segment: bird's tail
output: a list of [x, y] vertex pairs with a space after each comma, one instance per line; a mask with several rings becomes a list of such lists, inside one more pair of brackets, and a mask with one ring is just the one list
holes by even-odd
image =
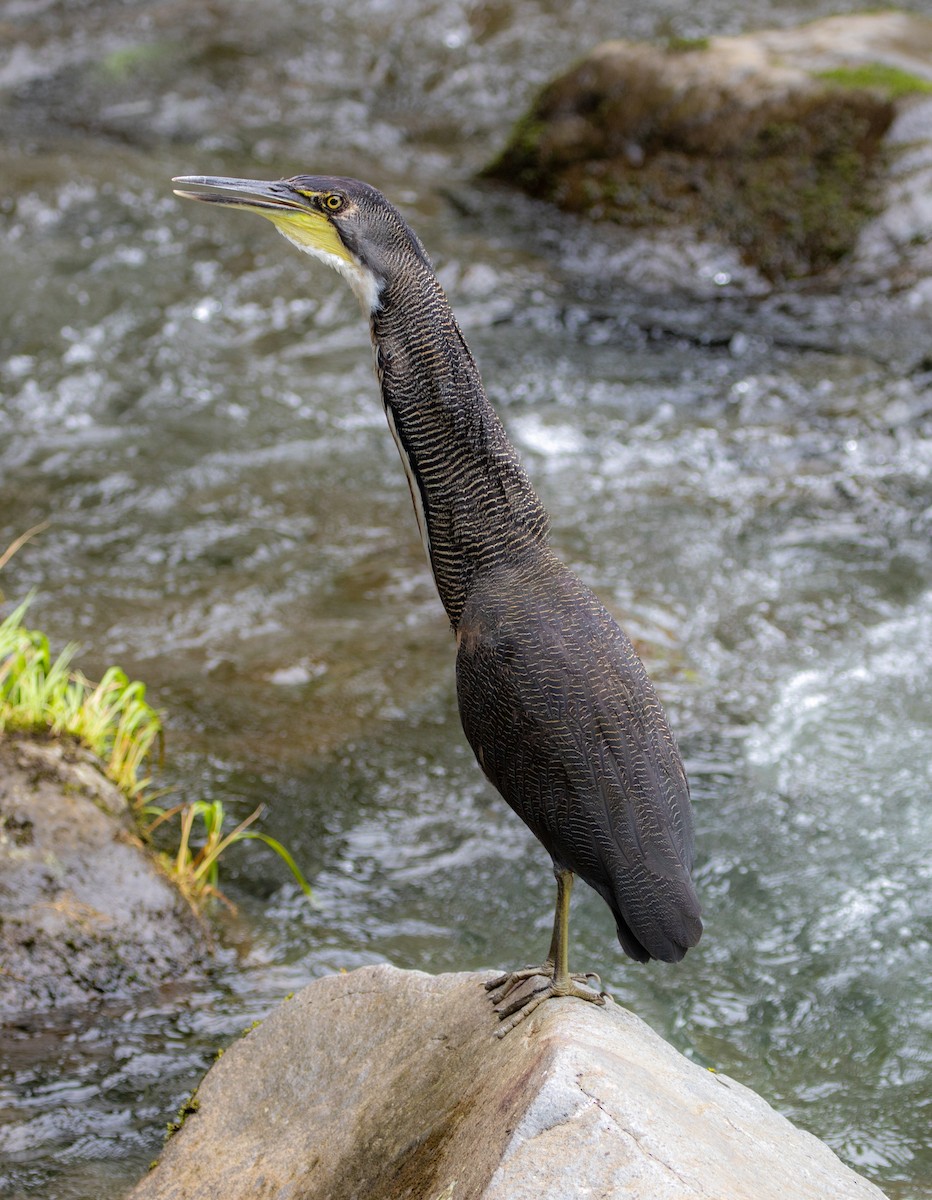
[[629, 957], [639, 962], [655, 959], [666, 962], [678, 962], [684, 957], [688, 949], [696, 945], [700, 939], [703, 929], [698, 898], [690, 876], [686, 875], [677, 881], [675, 896], [667, 897], [666, 902], [660, 905], [653, 904], [641, 911], [623, 915], [616, 894], [601, 892], [615, 917], [619, 944]]

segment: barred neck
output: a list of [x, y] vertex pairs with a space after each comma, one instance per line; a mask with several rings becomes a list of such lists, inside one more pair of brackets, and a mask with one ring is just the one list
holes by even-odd
[[387, 418], [406, 471], [421, 534], [441, 599], [455, 629], [473, 577], [487, 568], [517, 560], [530, 548], [546, 541], [549, 521], [482, 386], [478, 370], [437, 279], [424, 263], [419, 270], [406, 272], [403, 283], [386, 283], [370, 319], [377, 367]]

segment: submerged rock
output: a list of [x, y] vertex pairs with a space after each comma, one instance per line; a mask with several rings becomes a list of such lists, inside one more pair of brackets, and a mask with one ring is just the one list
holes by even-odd
[[861, 268], [912, 266], [914, 273], [932, 273], [932, 32], [932, 19], [896, 12], [836, 16], [800, 27], [662, 46], [610, 41], [545, 88], [487, 173], [576, 212], [641, 229], [687, 227], [696, 235], [729, 243], [770, 280], [821, 272], [846, 257], [860, 259]]
[[379, 965], [318, 980], [286, 1002], [226, 1052], [206, 1076], [157, 1167], [131, 1192], [132, 1200], [202, 1200], [274, 1197], [278, 1200], [557, 1200], [626, 1197], [659, 1200], [713, 1197], [731, 1200], [882, 1200], [882, 1192], [842, 1164], [824, 1144], [793, 1126], [748, 1088], [690, 1062], [632, 1014], [613, 1004], [602, 1010], [573, 1000], [549, 1001], [503, 1040], [493, 1036], [498, 1025], [480, 974], [434, 976]]
[[205, 962], [210, 938], [183, 899], [134, 836], [132, 819], [121, 791], [105, 777], [93, 755], [72, 743], [0, 736], [0, 1013], [19, 1013], [117, 995], [181, 978]]

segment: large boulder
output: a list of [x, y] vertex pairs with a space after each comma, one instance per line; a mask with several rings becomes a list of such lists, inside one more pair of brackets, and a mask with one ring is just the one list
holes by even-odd
[[824, 1144], [790, 1124], [757, 1095], [733, 1080], [690, 1062], [632, 1014], [614, 1004], [602, 1009], [573, 1000], [550, 1000], [502, 1040], [481, 973], [434, 976], [379, 965], [318, 980], [276, 1009], [266, 1020], [227, 1050], [206, 1076], [158, 1164], [131, 1194], [131, 1200], [524, 1200], [628, 1197], [632, 1200], [788, 1200], [882, 1200], [878, 1189], [842, 1164]]
[[622, 41], [606, 42], [544, 89], [487, 173], [570, 210], [642, 230], [687, 227], [700, 237], [728, 243], [765, 276], [777, 280], [820, 272], [847, 258], [868, 270], [902, 271], [904, 284], [932, 273], [932, 19], [893, 11], [833, 17], [796, 28], [662, 46]]
[[134, 824], [122, 792], [104, 775], [95, 757], [72, 742], [0, 736], [0, 1015], [82, 1003], [178, 979], [203, 965], [210, 944], [207, 932], [134, 833]]

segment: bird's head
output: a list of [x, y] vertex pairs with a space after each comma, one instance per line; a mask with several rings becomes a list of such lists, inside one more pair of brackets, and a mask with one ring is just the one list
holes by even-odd
[[289, 179], [270, 182], [244, 179], [192, 176], [174, 178], [176, 196], [243, 209], [269, 219], [288, 240], [304, 251], [324, 261], [346, 277], [367, 313], [377, 308], [382, 290], [414, 257], [429, 268], [429, 260], [423, 246], [397, 210], [378, 190], [360, 181], [347, 178], [299, 175]]

